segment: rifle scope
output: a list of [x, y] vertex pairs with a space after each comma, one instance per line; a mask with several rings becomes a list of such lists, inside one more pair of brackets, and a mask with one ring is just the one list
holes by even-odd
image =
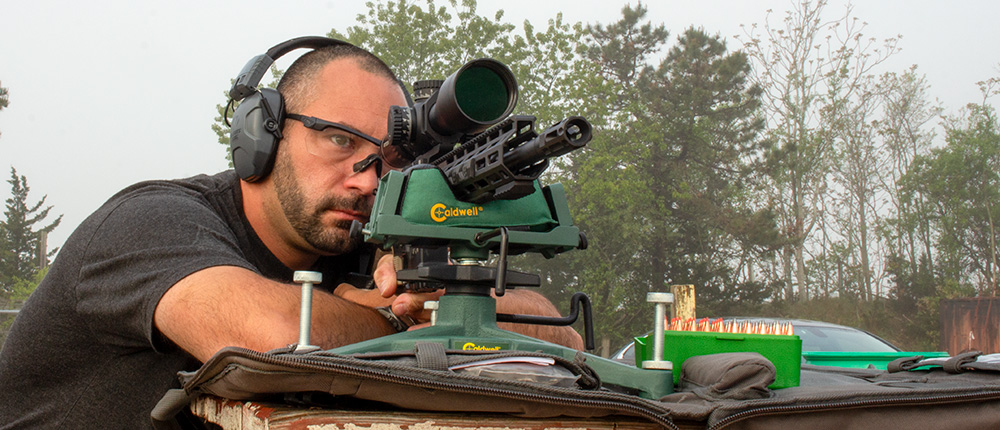
[[381, 144], [382, 160], [391, 167], [401, 168], [411, 163], [419, 157], [443, 145], [454, 144], [464, 136], [479, 133], [509, 116], [516, 104], [518, 92], [516, 80], [508, 67], [493, 59], [478, 59], [467, 63], [443, 81], [438, 89], [426, 100], [415, 103], [413, 107], [392, 106], [388, 118], [389, 138]]

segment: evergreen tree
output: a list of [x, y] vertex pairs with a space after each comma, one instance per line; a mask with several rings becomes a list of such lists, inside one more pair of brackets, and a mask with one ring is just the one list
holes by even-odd
[[[576, 223], [588, 233], [589, 249], [560, 256], [573, 288], [589, 293], [594, 307], [596, 332], [611, 338], [601, 342], [616, 344], [649, 328], [651, 308], [644, 303], [647, 291], [663, 291], [673, 284], [695, 284], [706, 305], [728, 302], [759, 303], [766, 297], [759, 285], [743, 275], [746, 264], [767, 253], [768, 242], [776, 238], [773, 220], [766, 207], [753, 205], [759, 195], [749, 181], [762, 152], [759, 88], [748, 82], [749, 63], [743, 54], [729, 52], [721, 38], [693, 28], [684, 31], [659, 65], [649, 65], [655, 53], [668, 47], [665, 27], [644, 22], [645, 7], [624, 7], [620, 22], [590, 27], [588, 55], [605, 82], [590, 87], [591, 99], [605, 107], [593, 120], [599, 127], [587, 149], [575, 152], [566, 184]], [[723, 311], [719, 307], [702, 309], [709, 315]]]
[[9, 103], [8, 92], [7, 88], [0, 86], [0, 110], [7, 107]]
[[0, 86], [0, 110], [2, 110], [8, 106], [9, 102], [8, 92], [7, 88]]
[[44, 206], [45, 197], [33, 204], [28, 203], [29, 188], [25, 176], [17, 174], [16, 169], [11, 167], [11, 178], [7, 181], [11, 186], [11, 197], [7, 199], [4, 213], [5, 219], [0, 224], [0, 285], [0, 291], [5, 299], [9, 299], [16, 286], [25, 281], [34, 279], [40, 268], [47, 266], [50, 257], [54, 255], [57, 249], [47, 252], [39, 250], [43, 234], [47, 234], [56, 228], [62, 219], [61, 215], [48, 224], [38, 227], [48, 216], [52, 206]]

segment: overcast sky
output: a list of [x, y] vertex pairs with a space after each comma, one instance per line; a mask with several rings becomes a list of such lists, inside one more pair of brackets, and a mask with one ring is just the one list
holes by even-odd
[[[286, 39], [304, 35], [323, 35], [334, 28], [344, 32], [366, 8], [363, 1], [235, 1], [46, 0], [6, 1], [0, 8], [0, 85], [9, 89], [10, 106], [0, 112], [0, 175], [6, 182], [11, 165], [28, 178], [32, 202], [46, 194], [55, 214], [64, 214], [63, 224], [49, 237], [50, 246], [60, 246], [79, 223], [117, 190], [143, 179], [184, 177], [200, 173], [213, 173], [226, 168], [225, 153], [210, 128], [230, 81], [249, 58]], [[951, 113], [980, 97], [975, 82], [999, 75], [1000, 1], [866, 1], [855, 6], [854, 15], [868, 22], [866, 34], [880, 39], [902, 34], [901, 51], [880, 71], [902, 71], [914, 63], [926, 74], [933, 93]], [[666, 0], [646, 2], [651, 22], [664, 24], [673, 36], [692, 25], [726, 37], [732, 50], [740, 45], [731, 36], [741, 33], [739, 24], [762, 23], [771, 8], [778, 20], [793, 3], [786, 0]], [[507, 20], [519, 24], [528, 18], [540, 26], [561, 11], [568, 22], [609, 23], [619, 19], [621, 7], [635, 2], [600, 0], [480, 0], [478, 12], [490, 15], [503, 8]], [[842, 13], [846, 2], [832, 1], [826, 12], [830, 18]], [[0, 201], [9, 197], [9, 184], [1, 182]]]

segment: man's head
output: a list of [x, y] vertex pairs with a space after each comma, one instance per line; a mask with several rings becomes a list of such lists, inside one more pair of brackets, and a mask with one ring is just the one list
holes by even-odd
[[377, 178], [373, 167], [354, 173], [353, 165], [378, 152], [377, 143], [387, 135], [387, 118], [390, 105], [406, 105], [404, 93], [390, 69], [380, 60], [364, 50], [349, 46], [333, 46], [306, 53], [289, 68], [278, 87], [285, 100], [286, 119], [273, 170], [263, 182], [243, 185], [248, 205], [259, 200], [261, 209], [244, 206], [252, 225], [268, 246], [281, 258], [283, 253], [305, 255], [338, 254], [350, 251], [355, 246], [347, 234], [352, 220], [366, 221], [372, 205]]
[[316, 77], [326, 65], [335, 60], [348, 59], [354, 60], [363, 71], [396, 82], [397, 78], [393, 71], [379, 58], [367, 51], [352, 45], [334, 45], [311, 51], [303, 55], [294, 62], [284, 74], [277, 87], [284, 99], [286, 112], [298, 112], [308, 103], [314, 100], [318, 96], [313, 92]]

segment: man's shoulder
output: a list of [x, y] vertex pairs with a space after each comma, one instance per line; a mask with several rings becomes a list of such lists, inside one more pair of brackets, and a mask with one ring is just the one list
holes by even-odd
[[234, 171], [228, 170], [212, 175], [203, 174], [186, 178], [167, 180], [148, 180], [134, 184], [116, 193], [109, 201], [126, 199], [140, 195], [157, 194], [171, 194], [197, 196], [212, 196], [231, 193], [238, 185], [238, 180]]
[[130, 186], [118, 192], [97, 209], [81, 226], [93, 228], [116, 227], [123, 223], [128, 224], [157, 224], [188, 219], [194, 220], [219, 219], [229, 223], [238, 218], [241, 204], [239, 194], [239, 182], [234, 172], [228, 171], [212, 175], [201, 175], [180, 179], [143, 181]]

